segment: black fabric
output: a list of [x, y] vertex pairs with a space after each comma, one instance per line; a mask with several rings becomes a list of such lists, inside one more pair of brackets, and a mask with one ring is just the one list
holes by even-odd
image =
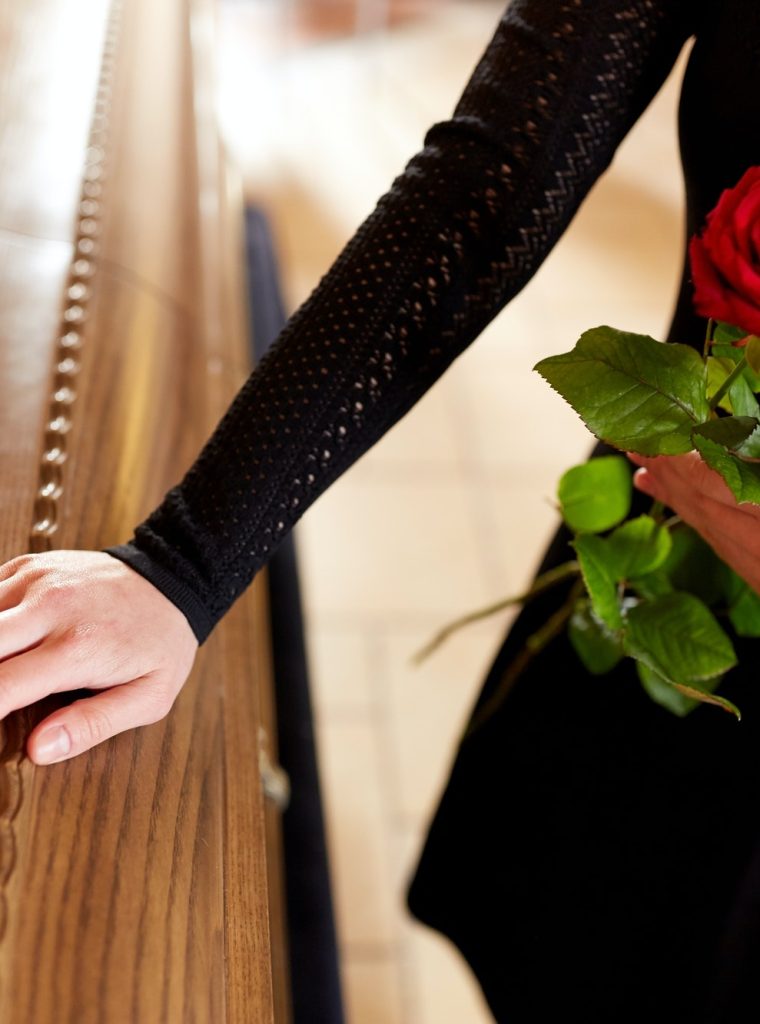
[[[188, 475], [117, 555], [133, 565], [183, 608], [201, 640], [313, 499], [406, 411], [539, 267], [612, 157], [617, 145], [660, 86], [686, 39], [696, 35], [682, 94], [680, 125], [690, 232], [749, 165], [760, 164], [760, 10], [756, 0], [514, 0], [451, 119], [440, 123], [273, 347]], [[499, 1022], [619, 1022], [649, 1020], [735, 1024], [758, 1017], [760, 734], [760, 693], [752, 666], [757, 645], [740, 644], [744, 670], [734, 672], [728, 689], [745, 711], [741, 726], [714, 709], [701, 709], [685, 721], [673, 719], [646, 698], [626, 666], [599, 681], [584, 677], [564, 640], [558, 640], [531, 666], [492, 721], [463, 743], [409, 895], [413, 912], [454, 939], [472, 965]], [[548, 596], [521, 615], [486, 684], [487, 693], [555, 598]], [[684, 276], [670, 339], [698, 342], [704, 331], [691, 310], [689, 277]], [[559, 537], [546, 564], [566, 555]]]
[[[278, 757], [291, 782], [291, 798], [282, 820], [287, 927], [293, 1024], [343, 1024], [344, 1018], [339, 978], [339, 958], [333, 908], [311, 702], [295, 546], [291, 536], [284, 541], [269, 564], [267, 573], [278, 737]], [[261, 209], [250, 207], [245, 212], [247, 277], [254, 357], [258, 362], [281, 329], [285, 319], [275, 253], [267, 220]]]
[[415, 403], [492, 318], [529, 280], [569, 223], [590, 188], [612, 159], [615, 149], [659, 87], [697, 21], [694, 0], [516, 0], [508, 8], [451, 118], [431, 127], [422, 150], [411, 161], [262, 360], [186, 477], [136, 531], [133, 541], [110, 551], [151, 580], [185, 612], [200, 641], [246, 586], [309, 504]]
[[[629, 664], [597, 680], [585, 675], [565, 637], [554, 642], [521, 676], [497, 715], [463, 742], [408, 894], [411, 911], [457, 943], [479, 978], [496, 1020], [517, 1024], [555, 1019], [581, 1024], [670, 1020], [695, 1024], [744, 1024], [760, 1017], [760, 704], [756, 641], [735, 639], [742, 668], [732, 671], [723, 691], [743, 707], [742, 724], [716, 709], [700, 708], [685, 720], [674, 718], [646, 698]], [[734, 184], [748, 166], [760, 164], [760, 93], [756, 61], [760, 48], [760, 7], [751, 2], [706, 3], [684, 81], [680, 111], [680, 135], [687, 190], [687, 237], [701, 225], [723, 189]], [[521, 614], [493, 664], [477, 706], [493, 692], [527, 637], [561, 603], [561, 593], [538, 600]], [[685, 272], [668, 340], [699, 344], [705, 329], [692, 311], [689, 277]], [[556, 536], [541, 568], [546, 569], [569, 557], [566, 533]]]

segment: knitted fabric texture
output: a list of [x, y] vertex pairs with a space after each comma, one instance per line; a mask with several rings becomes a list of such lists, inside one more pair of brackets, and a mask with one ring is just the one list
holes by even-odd
[[663, 82], [694, 25], [694, 0], [516, 0], [505, 12], [452, 117], [431, 127], [425, 142], [248, 379], [192, 468], [126, 544], [108, 550], [154, 583], [184, 612], [201, 643], [310, 504], [346, 469], [407, 412], [535, 272], [567, 226], [589, 189], [609, 164], [617, 146]]

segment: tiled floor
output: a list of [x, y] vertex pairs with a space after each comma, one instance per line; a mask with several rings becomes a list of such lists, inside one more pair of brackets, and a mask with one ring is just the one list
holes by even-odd
[[[680, 183], [674, 130], [677, 83], [671, 80], [536, 278], [406, 418], [318, 502], [298, 528], [346, 997], [350, 1024], [478, 1024], [491, 1019], [466, 968], [446, 942], [410, 921], [403, 909], [403, 891], [467, 712], [508, 617], [502, 616], [459, 635], [420, 669], [410, 666], [410, 656], [440, 623], [525, 585], [555, 521], [551, 498], [558, 473], [586, 452], [590, 440], [569, 409], [530, 370], [537, 357], [570, 348], [584, 328], [603, 322], [660, 335], [667, 322], [679, 269]], [[269, 209], [279, 245], [289, 306], [298, 305], [421, 141], [426, 127], [448, 113], [498, 19], [502, 5], [491, 0], [417, 1], [418, 17], [396, 18], [390, 31], [334, 38], [298, 16], [304, 5], [288, 0], [224, 0], [221, 10], [220, 110], [227, 141], [244, 172], [248, 194]], [[351, 24], [343, 15], [330, 21], [331, 32]], [[380, 22], [382, 2], [368, 13]]]

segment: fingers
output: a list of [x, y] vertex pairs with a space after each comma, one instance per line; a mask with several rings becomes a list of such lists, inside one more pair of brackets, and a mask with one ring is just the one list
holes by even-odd
[[87, 685], [84, 666], [78, 667], [66, 658], [63, 642], [44, 642], [40, 645], [18, 656], [9, 658], [0, 665], [0, 720], [11, 712], [64, 689], [76, 689]]
[[21, 557], [0, 567], [0, 719], [53, 693], [82, 688], [100, 692], [54, 713], [36, 728], [28, 743], [30, 756], [40, 764], [71, 757], [124, 730], [157, 721], [166, 714], [190, 672], [198, 644], [186, 618], [161, 592], [120, 561], [100, 552], [58, 551]]
[[0, 565], [0, 582], [7, 580], [14, 576], [18, 570], [24, 567], [30, 560], [30, 556], [26, 555], [15, 558]]
[[16, 606], [8, 610], [0, 612], [0, 662], [12, 656], [28, 650], [42, 642], [47, 632], [45, 625], [39, 616], [30, 613], [28, 609]]
[[27, 751], [33, 762], [42, 765], [51, 764], [80, 754], [124, 731], [156, 722], [166, 716], [171, 708], [173, 699], [166, 689], [149, 678], [135, 680], [80, 700], [54, 713], [37, 726], [28, 740]]
[[722, 488], [708, 490], [682, 482], [677, 475], [666, 469], [661, 472], [654, 468], [641, 468], [634, 474], [634, 483], [638, 489], [676, 511], [686, 523], [694, 528], [726, 563], [754, 589], [760, 593], [760, 508], [751, 504], [738, 505], [728, 489], [727, 499]]

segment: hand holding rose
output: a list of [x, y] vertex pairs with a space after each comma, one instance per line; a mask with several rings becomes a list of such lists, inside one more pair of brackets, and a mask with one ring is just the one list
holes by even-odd
[[[697, 311], [706, 317], [732, 324], [754, 335], [760, 335], [760, 167], [749, 168], [734, 188], [724, 191], [715, 209], [709, 214], [703, 235], [691, 239], [690, 256]], [[702, 536], [723, 560], [754, 589], [760, 593], [760, 506], [747, 502], [739, 505], [721, 476], [708, 467], [695, 451], [685, 455], [651, 458], [629, 453], [629, 458], [639, 468], [634, 477], [635, 486], [673, 510]]]
[[628, 458], [639, 467], [634, 476], [634, 483], [637, 488], [674, 511], [689, 525], [694, 528], [725, 562], [756, 591], [760, 594], [760, 506], [748, 503], [738, 504], [722, 478], [707, 466], [695, 451], [684, 455], [651, 458], [629, 453]]

